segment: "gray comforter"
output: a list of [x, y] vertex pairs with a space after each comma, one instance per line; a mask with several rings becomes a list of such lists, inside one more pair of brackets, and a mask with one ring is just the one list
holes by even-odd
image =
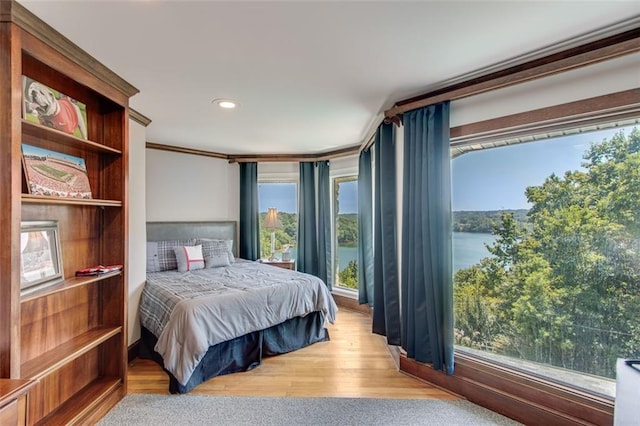
[[329, 322], [333, 323], [338, 308], [325, 284], [318, 278], [310, 275], [249, 261], [239, 260], [230, 266], [182, 273], [175, 271], [148, 273], [139, 308], [141, 324], [159, 338], [155, 350], [164, 358], [164, 366], [181, 384], [185, 384], [210, 346], [259, 330], [279, 324], [289, 319], [316, 311], [322, 311]]

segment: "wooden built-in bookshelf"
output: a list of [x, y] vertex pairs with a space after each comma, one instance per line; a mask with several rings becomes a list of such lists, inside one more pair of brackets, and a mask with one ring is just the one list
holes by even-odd
[[[127, 205], [128, 129], [129, 97], [138, 91], [14, 1], [1, 0], [0, 5], [0, 72], [4, 82], [0, 91], [0, 189], [0, 335], [0, 378], [34, 381], [29, 393], [26, 424], [81, 424], [94, 422], [106, 413], [126, 392], [127, 345], [126, 320], [127, 290], [126, 273], [119, 271], [98, 276], [77, 278], [74, 271], [96, 265], [127, 264]], [[21, 154], [22, 144], [28, 145], [84, 159], [92, 198], [69, 198], [30, 194]], [[21, 224], [27, 221], [57, 222], [64, 279], [31, 291], [21, 291]], [[24, 118], [22, 76], [29, 77], [86, 105], [86, 140]]]

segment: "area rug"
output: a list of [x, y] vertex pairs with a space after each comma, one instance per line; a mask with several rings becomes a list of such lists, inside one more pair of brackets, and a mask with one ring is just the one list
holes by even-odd
[[353, 398], [241, 397], [129, 394], [100, 421], [99, 426], [142, 425], [274, 425], [342, 425], [515, 425], [520, 424], [505, 417], [464, 400], [449, 401], [444, 400], [391, 399]]

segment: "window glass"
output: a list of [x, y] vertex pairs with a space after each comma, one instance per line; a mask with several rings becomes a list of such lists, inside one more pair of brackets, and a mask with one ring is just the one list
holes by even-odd
[[[272, 258], [271, 241], [271, 235], [274, 231], [275, 242], [274, 240], [275, 251], [272, 256], [278, 259], [282, 259], [283, 252], [290, 252], [292, 261], [296, 259], [297, 225], [297, 182], [258, 182], [258, 189], [260, 218], [260, 230], [261, 258], [266, 259]], [[283, 228], [275, 229], [266, 229], [264, 225], [267, 213], [269, 208], [273, 208], [277, 209], [277, 216]]]
[[334, 269], [335, 273], [334, 282], [337, 287], [353, 290], [358, 290], [358, 236], [357, 203], [358, 198], [357, 187], [357, 176], [334, 178], [334, 192], [333, 196], [334, 210]]
[[616, 358], [640, 358], [640, 177], [640, 130], [627, 127], [471, 152], [452, 160], [455, 334], [457, 349], [558, 381], [610, 396], [615, 395], [615, 372]]

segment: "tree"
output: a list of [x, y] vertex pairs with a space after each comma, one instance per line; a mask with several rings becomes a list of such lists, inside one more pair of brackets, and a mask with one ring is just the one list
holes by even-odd
[[354, 289], [358, 289], [358, 265], [355, 260], [351, 260], [348, 264], [346, 268], [339, 272], [339, 282], [341, 287], [345, 287]]

